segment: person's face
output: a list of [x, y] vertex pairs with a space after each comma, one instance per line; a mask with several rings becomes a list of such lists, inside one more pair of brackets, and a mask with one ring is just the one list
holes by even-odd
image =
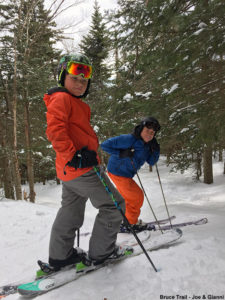
[[155, 134], [155, 132], [152, 128], [148, 128], [144, 126], [142, 132], [141, 130], [141, 134], [140, 134], [142, 138], [146, 143], [151, 141], [153, 138]]
[[86, 90], [88, 83], [88, 79], [82, 78], [84, 77], [77, 75], [79, 76], [75, 76], [68, 74], [67, 73], [64, 82], [64, 87], [72, 94], [78, 97], [82, 95], [83, 95]]

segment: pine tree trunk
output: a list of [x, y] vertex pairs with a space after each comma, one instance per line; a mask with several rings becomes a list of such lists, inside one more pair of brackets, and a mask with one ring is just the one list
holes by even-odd
[[0, 143], [2, 147], [2, 153], [1, 151], [3, 166], [3, 176], [4, 192], [4, 196], [7, 198], [11, 199], [15, 199], [14, 192], [13, 183], [10, 165], [10, 161], [9, 154], [6, 149], [7, 149], [7, 143], [5, 134], [5, 130], [3, 130], [3, 127], [1, 123], [0, 124], [0, 134], [1, 132], [0, 141], [1, 139]]
[[196, 180], [199, 180], [202, 174], [201, 161], [202, 163], [202, 157], [201, 152], [200, 154], [198, 151], [195, 165], [196, 171]]
[[14, 116], [14, 135], [13, 144], [12, 159], [14, 171], [14, 179], [16, 195], [16, 200], [22, 200], [22, 196], [21, 181], [21, 177], [19, 169], [19, 164], [17, 152], [17, 141], [16, 124], [16, 116], [15, 118], [16, 112], [16, 108], [13, 108]]
[[7, 156], [6, 155], [3, 159], [4, 169], [3, 174], [4, 190], [5, 198], [11, 199], [15, 199], [14, 192], [13, 183], [11, 174], [10, 169], [10, 164]]
[[[206, 147], [204, 149], [203, 159], [204, 175], [204, 183], [209, 184], [213, 183], [213, 176], [212, 159], [213, 155], [212, 148], [212, 140], [215, 138], [211, 136], [207, 137], [209, 140], [210, 141], [206, 143]], [[204, 60], [202, 64], [202, 74], [209, 74], [211, 66], [209, 61], [208, 60]], [[206, 11], [208, 11], [209, 1], [207, 0], [205, 0], [199, 3], [199, 5]], [[203, 14], [202, 18], [202, 22], [204, 22], [208, 25], [209, 21], [207, 14]], [[209, 91], [209, 89], [208, 87], [204, 89], [204, 93], [206, 96]], [[208, 82], [208, 77], [203, 79], [205, 80], [204, 81]], [[211, 107], [207, 108], [210, 109], [210, 108]]]
[[116, 78], [117, 83], [119, 79], [119, 53], [118, 44], [117, 31], [115, 31], [114, 36], [115, 34], [114, 38], [115, 56], [115, 64]]
[[27, 162], [27, 171], [28, 175], [29, 191], [29, 196], [30, 202], [34, 203], [35, 201], [35, 194], [36, 196], [34, 189], [34, 180], [33, 163], [31, 147], [31, 135], [30, 130], [29, 111], [29, 105], [28, 101], [25, 101], [24, 109], [24, 113], [25, 131], [26, 146], [27, 152], [26, 150]]
[[213, 176], [212, 159], [212, 147], [208, 145], [207, 146], [204, 150], [204, 159], [203, 157], [204, 163], [204, 183], [209, 184], [213, 183]]
[[21, 178], [21, 177], [19, 169], [19, 162], [17, 152], [17, 64], [16, 43], [16, 37], [14, 37], [14, 70], [13, 89], [13, 109], [12, 107], [13, 113], [13, 154], [12, 152], [13, 159], [13, 163], [15, 172], [14, 177], [15, 184], [16, 198], [18, 200], [22, 200]]
[[139, 48], [138, 44], [136, 44], [135, 53], [135, 60], [133, 66], [133, 77], [134, 81], [137, 75], [136, 74], [137, 67], [139, 56]]
[[219, 162], [222, 162], [223, 158], [223, 154], [222, 156], [223, 152], [223, 151], [220, 147], [219, 152]]

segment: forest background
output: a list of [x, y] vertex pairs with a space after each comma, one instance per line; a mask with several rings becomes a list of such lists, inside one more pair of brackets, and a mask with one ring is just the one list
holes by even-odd
[[[91, 59], [94, 70], [90, 93], [86, 100], [92, 111], [92, 124], [101, 142], [109, 137], [130, 132], [145, 116], [154, 116], [159, 120], [162, 129], [157, 137], [161, 147], [161, 154], [166, 156], [167, 164], [171, 166], [171, 171], [182, 172], [189, 168], [193, 168], [193, 179], [202, 180], [207, 184], [213, 183], [212, 158], [223, 161], [223, 151], [225, 147], [225, 16], [225, 2], [221, 0], [194, 0], [190, 1], [170, 0], [118, 0], [117, 9], [101, 13], [98, 1], [93, 1], [94, 10], [89, 31], [82, 39], [77, 48]], [[46, 109], [42, 98], [46, 91], [57, 84], [57, 66], [59, 59], [66, 51], [72, 52], [78, 49], [58, 49], [56, 45], [58, 41], [65, 40], [64, 30], [56, 26], [56, 17], [66, 9], [72, 11], [81, 1], [75, 1], [74, 5], [62, 6], [68, 1], [53, 1], [47, 10], [44, 5], [44, 0], [9, 0], [0, 2], [0, 83], [0, 188], [4, 197], [18, 200], [26, 198], [35, 203], [35, 183], [55, 179], [59, 185], [55, 171], [55, 153], [46, 137]], [[24, 195], [22, 185], [29, 182], [29, 193]], [[100, 151], [101, 160], [106, 163], [107, 157]]]

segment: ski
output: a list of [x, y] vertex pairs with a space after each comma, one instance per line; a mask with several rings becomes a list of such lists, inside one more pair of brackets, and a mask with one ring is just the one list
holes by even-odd
[[0, 299], [4, 299], [6, 297], [10, 295], [15, 294], [18, 292], [18, 286], [19, 286], [24, 283], [23, 282], [27, 281], [31, 280], [29, 281], [35, 280], [35, 276], [31, 276], [30, 278], [25, 279], [8, 284], [1, 286], [0, 287]]
[[[160, 224], [165, 224], [176, 218], [176, 216], [171, 216], [171, 217], [163, 219], [157, 220], [159, 221], [144, 222], [142, 223], [148, 226], [149, 227], [159, 224], [162, 225]], [[87, 236], [91, 234], [91, 232], [86, 232], [84, 233], [80, 233], [80, 236]], [[125, 233], [126, 233], [128, 232], [123, 232]], [[122, 232], [118, 232], [121, 233], [122, 233]]]
[[[203, 218], [195, 221], [191, 221], [180, 223], [176, 223], [171, 225], [160, 225], [160, 226], [152, 224], [150, 225], [149, 223], [145, 224], [143, 224], [143, 229], [141, 225], [136, 229], [134, 228], [136, 232], [140, 232], [151, 231], [162, 230], [162, 231], [166, 230], [170, 230], [174, 228], [178, 228], [193, 225], [202, 225], [208, 223], [208, 219], [207, 218]], [[128, 234], [132, 233], [128, 229], [124, 227], [122, 232], [122, 230], [119, 232], [123, 234], [125, 233]]]
[[[180, 223], [172, 224], [172, 228], [177, 228], [193, 225], [202, 225], [208, 223], [208, 219], [207, 218], [203, 218], [195, 221], [192, 221]], [[169, 225], [163, 225], [165, 226], [160, 226], [160, 229], [158, 226], [155, 226], [155, 229], [152, 230], [160, 230], [161, 227], [162, 230], [171, 230], [171, 226]]]
[[[135, 246], [137, 245], [137, 241], [134, 236], [129, 233], [120, 235], [118, 234], [117, 238], [117, 242], [119, 245], [126, 246]], [[151, 235], [151, 231], [147, 230], [139, 232], [136, 233], [138, 237], [142, 243], [146, 242], [150, 237]]]
[[[23, 284], [18, 287], [18, 292], [23, 296], [28, 298], [40, 295], [75, 280], [84, 275], [90, 272], [95, 271], [108, 265], [116, 263], [126, 259], [127, 258], [136, 256], [142, 254], [142, 250], [137, 243], [133, 247], [133, 251], [128, 251], [122, 256], [116, 259], [109, 259], [103, 262], [102, 264], [86, 266], [81, 262], [77, 264], [66, 270], [61, 270], [57, 272], [44, 277], [38, 278], [34, 281]], [[148, 239], [143, 243], [146, 249], [146, 250], [150, 251], [158, 249], [162, 247], [168, 246], [173, 243], [182, 237], [182, 232], [179, 228], [174, 230], [170, 230], [163, 234], [156, 234], [152, 237]]]
[[170, 217], [165, 219], [161, 219], [157, 221], [146, 222], [142, 222], [143, 224], [150, 225], [157, 225], [158, 223], [161, 224], [165, 224], [171, 221], [176, 218], [176, 216], [172, 216]]
[[[0, 299], [2, 299], [9, 295], [17, 293], [17, 290], [18, 286], [22, 284], [27, 281], [27, 282], [35, 280], [35, 277], [31, 277], [23, 280], [18, 281], [20, 282], [15, 282], [2, 286], [0, 286]], [[132, 235], [128, 234], [124, 234], [122, 235], [118, 235], [117, 239], [117, 243], [123, 246], [123, 245], [130, 246], [135, 246], [137, 243], [135, 239]], [[137, 233], [138, 237], [142, 243], [143, 243], [149, 239], [151, 234], [151, 231], [144, 231]]]
[[0, 299], [2, 299], [11, 294], [13, 294], [17, 292], [17, 287], [18, 289], [19, 284], [10, 284], [0, 287]]

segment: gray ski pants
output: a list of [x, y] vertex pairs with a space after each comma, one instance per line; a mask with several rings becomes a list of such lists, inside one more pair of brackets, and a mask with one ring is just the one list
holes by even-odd
[[[89, 256], [93, 259], [101, 259], [112, 253], [114, 249], [117, 236], [122, 218], [120, 211], [116, 208], [109, 194], [106, 190], [95, 171], [92, 170], [79, 177], [62, 183], [62, 198], [61, 207], [58, 212], [52, 228], [50, 240], [49, 252], [49, 256], [53, 259], [63, 260], [68, 258], [72, 254], [75, 237], [75, 231], [81, 227], [83, 223], [85, 207], [88, 197], [94, 207], [99, 210], [96, 217], [91, 237], [89, 243]], [[125, 211], [125, 204], [124, 200], [105, 174], [104, 171], [100, 171], [110, 189], [123, 211]]]

